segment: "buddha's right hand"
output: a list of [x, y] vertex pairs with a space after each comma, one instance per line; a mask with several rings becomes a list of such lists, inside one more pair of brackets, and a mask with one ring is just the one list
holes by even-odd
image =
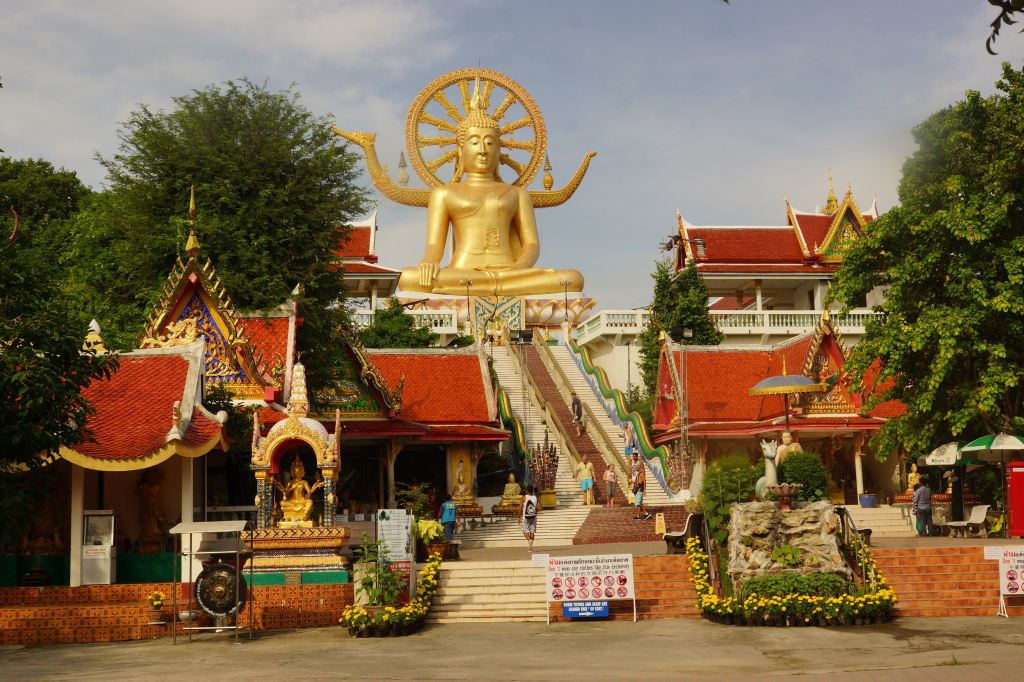
[[422, 287], [431, 286], [439, 271], [439, 267], [437, 262], [429, 261], [422, 261], [419, 266], [419, 282]]

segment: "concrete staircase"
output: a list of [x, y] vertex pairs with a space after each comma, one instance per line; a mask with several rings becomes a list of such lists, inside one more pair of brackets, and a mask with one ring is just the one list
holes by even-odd
[[524, 377], [520, 372], [519, 363], [515, 355], [516, 350], [505, 346], [495, 346], [487, 351], [492, 354], [492, 364], [500, 385], [508, 394], [510, 406], [514, 415], [519, 419], [523, 426], [526, 442], [525, 447], [531, 447], [544, 441], [545, 427], [540, 408], [532, 399], [531, 393]]
[[479, 562], [446, 562], [441, 565], [438, 591], [426, 620], [431, 623], [476, 622], [546, 621], [544, 582], [545, 567], [534, 567], [530, 561]]
[[[537, 519], [537, 532], [535, 537], [534, 548], [571, 546], [577, 533], [586, 520], [592, 508], [578, 503], [563, 505], [560, 499], [558, 508], [551, 510], [540, 510]], [[518, 518], [497, 520], [472, 529], [460, 531], [456, 538], [462, 542], [461, 548], [466, 549], [501, 547], [527, 547]]]
[[916, 537], [917, 533], [911, 520], [905, 517], [899, 507], [885, 506], [874, 508], [863, 508], [857, 505], [850, 505], [845, 507], [858, 529], [871, 528], [873, 538], [884, 537]]
[[[896, 614], [906, 616], [994, 616], [999, 600], [998, 561], [984, 560], [982, 546], [944, 547], [924, 546], [912, 548], [873, 549], [872, 553], [879, 569], [898, 596]], [[1008, 613], [1012, 616], [1024, 616], [1024, 602], [1021, 597], [1007, 597]]]
[[[624, 431], [611, 418], [583, 373], [572, 358], [572, 352], [566, 345], [548, 346], [553, 357], [581, 401], [589, 406], [608, 438], [604, 443], [611, 451], [621, 453], [625, 448]], [[671, 499], [652, 473], [647, 471], [647, 480], [646, 501], [655, 506], [671, 504]], [[602, 430], [591, 428], [587, 433], [593, 439], [603, 438]], [[615, 467], [621, 466], [615, 461]]]

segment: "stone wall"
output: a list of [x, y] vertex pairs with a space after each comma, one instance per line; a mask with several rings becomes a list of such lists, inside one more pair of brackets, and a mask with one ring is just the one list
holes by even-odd
[[[851, 572], [840, 553], [837, 540], [839, 524], [832, 504], [823, 501], [811, 504], [797, 510], [780, 511], [774, 502], [752, 502], [732, 505], [730, 512], [730, 527], [728, 551], [729, 561], [728, 573], [736, 590], [747, 579], [758, 576], [794, 572], [802, 574], [819, 573], [836, 573], [850, 579]], [[773, 550], [787, 544], [799, 550], [799, 564], [794, 567], [785, 566], [772, 559]]]

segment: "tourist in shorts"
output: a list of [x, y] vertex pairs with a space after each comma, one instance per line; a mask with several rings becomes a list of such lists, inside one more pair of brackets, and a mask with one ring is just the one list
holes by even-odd
[[457, 521], [457, 507], [452, 498], [452, 494], [447, 494], [446, 501], [440, 506], [440, 521], [444, 529], [445, 538], [447, 542], [452, 542]]
[[523, 530], [524, 536], [528, 542], [530, 551], [532, 552], [536, 532], [537, 520], [538, 501], [536, 495], [536, 488], [532, 485], [528, 485], [524, 497], [521, 518], [521, 525]]
[[615, 474], [611, 466], [607, 466], [602, 477], [606, 487], [606, 496], [607, 494], [606, 506], [610, 507], [614, 506], [614, 492], [616, 480]]
[[643, 506], [643, 500], [646, 487], [646, 474], [642, 466], [637, 469], [632, 489], [635, 500], [635, 505], [638, 511], [638, 515], [633, 518], [637, 520], [650, 520], [653, 516]]
[[574, 423], [576, 428], [577, 436], [581, 436], [584, 428], [583, 419], [583, 413], [581, 401], [575, 392], [571, 392], [571, 411]]
[[595, 505], [594, 490], [594, 466], [589, 460], [588, 455], [584, 454], [582, 457], [581, 462], [577, 465], [576, 476], [580, 483], [580, 488], [583, 493], [583, 505]]

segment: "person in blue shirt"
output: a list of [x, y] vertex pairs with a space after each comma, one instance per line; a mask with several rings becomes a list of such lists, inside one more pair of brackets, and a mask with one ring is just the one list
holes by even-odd
[[931, 497], [932, 493], [928, 485], [927, 480], [922, 479], [920, 486], [916, 487], [912, 499], [912, 513], [916, 515], [918, 519], [918, 527], [922, 535], [929, 536], [934, 535], [934, 529], [932, 519]]
[[448, 543], [453, 540], [457, 518], [457, 507], [452, 498], [452, 494], [447, 494], [446, 501], [441, 504], [441, 516], [440, 521], [444, 528], [445, 538]]

